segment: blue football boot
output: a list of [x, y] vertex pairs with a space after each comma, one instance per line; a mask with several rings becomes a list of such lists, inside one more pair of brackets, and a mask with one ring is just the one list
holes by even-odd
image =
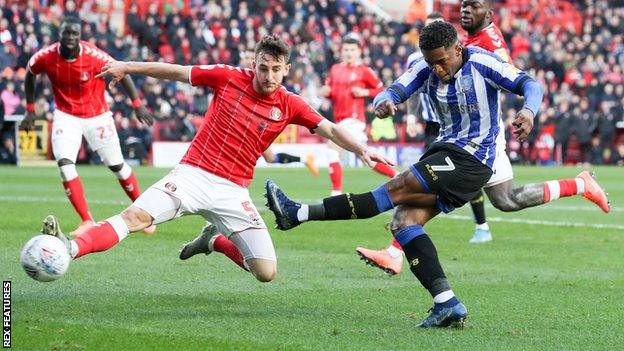
[[422, 328], [443, 328], [447, 327], [464, 328], [467, 315], [467, 310], [464, 304], [459, 302], [451, 307], [444, 307], [436, 305], [429, 311], [431, 311], [430, 315], [419, 324], [416, 326]]
[[267, 202], [267, 206], [274, 214], [276, 218], [276, 227], [281, 230], [289, 230], [301, 224], [297, 217], [297, 213], [302, 204], [295, 202], [288, 198], [280, 188], [271, 180], [267, 180], [265, 185]]

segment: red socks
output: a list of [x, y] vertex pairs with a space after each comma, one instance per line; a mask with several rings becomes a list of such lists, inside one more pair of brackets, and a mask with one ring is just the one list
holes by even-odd
[[342, 168], [339, 162], [334, 162], [329, 164], [329, 174], [332, 185], [332, 191], [342, 191], [342, 185], [343, 173]]
[[373, 170], [377, 172], [390, 178], [392, 178], [396, 176], [398, 172], [393, 168], [390, 166], [386, 164], [380, 163], [378, 162], [373, 168]]
[[118, 235], [113, 227], [108, 221], [105, 221], [96, 223], [96, 224], [77, 236], [74, 240], [78, 247], [78, 251], [74, 258], [75, 259], [90, 253], [105, 251], [116, 245], [120, 240]]
[[580, 194], [584, 192], [584, 185], [583, 180], [579, 178], [569, 179], [560, 180], [548, 181], [544, 183], [544, 203], [546, 203], [557, 199], [561, 197], [566, 197], [575, 195]]
[[77, 177], [68, 181], [63, 181], [62, 183], [68, 198], [71, 203], [81, 218], [83, 222], [89, 220], [93, 220], [86, 200], [82, 183], [80, 177]]
[[135, 176], [134, 172], [132, 172], [128, 178], [124, 179], [118, 179], [120, 184], [126, 193], [129, 198], [133, 201], [134, 201], [140, 196], [140, 192], [138, 182]]
[[239, 266], [245, 270], [249, 270], [245, 266], [243, 257], [240, 251], [231, 240], [230, 240], [220, 233], [215, 239], [213, 243], [213, 250], [219, 252], [223, 254]]

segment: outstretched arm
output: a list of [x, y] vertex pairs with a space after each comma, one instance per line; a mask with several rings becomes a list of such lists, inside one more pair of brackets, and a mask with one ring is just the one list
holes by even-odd
[[356, 139], [344, 128], [332, 122], [325, 120], [314, 130], [314, 132], [330, 140], [342, 148], [354, 153], [366, 164], [370, 167], [374, 167], [375, 162], [379, 162], [390, 165], [394, 165], [391, 161], [380, 155], [368, 149], [365, 144]]
[[34, 102], [35, 102], [35, 88], [36, 76], [27, 68], [24, 84], [25, 93], [26, 101], [26, 112], [25, 117], [20, 126], [28, 132], [33, 126], [36, 118]]
[[126, 74], [138, 74], [153, 77], [159, 79], [174, 80], [186, 83], [189, 83], [189, 74], [192, 66], [186, 66], [156, 62], [131, 62], [115, 61], [106, 64], [102, 69], [102, 72], [95, 76], [96, 78], [103, 77], [106, 75], [110, 75], [112, 79], [108, 87], [113, 87], [117, 82], [121, 81]]
[[151, 115], [143, 105], [137, 93], [136, 88], [130, 76], [127, 75], [122, 78], [121, 82], [128, 96], [132, 101], [132, 106], [135, 111], [135, 114], [138, 119], [149, 126], [153, 125], [153, 118]]

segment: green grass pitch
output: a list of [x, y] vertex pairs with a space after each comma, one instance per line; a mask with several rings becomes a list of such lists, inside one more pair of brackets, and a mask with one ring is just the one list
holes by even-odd
[[[388, 214], [364, 221], [308, 223], [289, 232], [271, 231], [278, 256], [278, 279], [266, 285], [258, 282], [218, 253], [179, 262], [177, 255], [182, 244], [195, 237], [203, 223], [201, 217], [188, 217], [160, 225], [154, 237], [136, 233], [110, 251], [87, 256], [73, 263], [65, 277], [53, 283], [39, 283], [27, 277], [18, 262], [21, 246], [40, 229], [41, 220], [50, 212], [58, 216], [65, 231], [71, 231], [79, 220], [65, 197], [56, 168], [0, 168], [0, 272], [3, 280], [12, 280], [12, 345], [15, 350], [572, 350], [622, 350], [624, 326], [624, 168], [595, 168], [598, 180], [609, 191], [614, 211], [607, 215], [580, 197], [562, 199], [547, 205], [515, 213], [501, 213], [488, 204], [487, 213], [495, 241], [480, 245], [467, 244], [474, 228], [468, 206], [432, 220], [427, 226], [454, 290], [470, 311], [465, 330], [419, 330], [414, 327], [426, 315], [432, 300], [406, 267], [399, 276], [389, 277], [359, 261], [353, 249], [359, 245], [375, 248], [386, 247], [391, 236], [383, 228], [390, 218]], [[267, 177], [275, 180], [294, 198], [310, 201], [322, 198], [330, 190], [326, 170], [315, 180], [302, 168], [258, 169], [250, 193], [271, 229], [273, 224], [272, 215], [263, 208], [262, 186]], [[104, 167], [79, 166], [93, 214], [99, 220], [120, 212], [129, 203], [112, 174]], [[581, 171], [577, 168], [515, 167], [517, 184], [574, 176]], [[359, 192], [371, 189], [385, 180], [367, 169], [350, 169], [345, 172], [345, 190]], [[143, 189], [161, 177], [169, 170], [139, 167], [136, 171]]]

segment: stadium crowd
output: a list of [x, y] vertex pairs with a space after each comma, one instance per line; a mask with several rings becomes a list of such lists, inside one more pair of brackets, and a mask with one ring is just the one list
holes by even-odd
[[[25, 110], [24, 87], [25, 66], [33, 53], [57, 40], [58, 25], [62, 16], [73, 15], [83, 19], [82, 39], [92, 42], [118, 60], [161, 61], [185, 64], [205, 64], [220, 63], [238, 65], [245, 50], [252, 49], [259, 38], [270, 32], [279, 34], [293, 46], [291, 60], [293, 67], [286, 82], [287, 88], [304, 96], [328, 118], [332, 116], [331, 105], [318, 92], [332, 64], [338, 61], [341, 38], [350, 31], [360, 33], [364, 63], [373, 68], [385, 84], [389, 84], [402, 73], [407, 56], [417, 49], [418, 37], [424, 18], [417, 11], [409, 14], [410, 23], [381, 22], [357, 4], [342, 0], [250, 1], [228, 0], [191, 0], [189, 6], [180, 8], [127, 1], [126, 17], [115, 21], [109, 12], [98, 8], [95, 1], [67, 1], [62, 5], [55, 3], [44, 7], [38, 1], [30, 0], [24, 5], [17, 1], [0, 0], [0, 68], [2, 72], [0, 95], [5, 115], [22, 114]], [[549, 0], [517, 1], [496, 1], [497, 14], [495, 18], [506, 38], [515, 65], [531, 73], [546, 89], [547, 94], [535, 130], [523, 146], [508, 137], [510, 155], [517, 161], [569, 163], [624, 164], [624, 138], [617, 139], [617, 123], [624, 127], [624, 2], [600, 0], [571, 1]], [[116, 120], [125, 156], [141, 160], [147, 159], [152, 140], [189, 141], [195, 134], [211, 96], [209, 91], [169, 82], [133, 77], [156, 121], [153, 130], [132, 119], [131, 101], [115, 88], [109, 91], [110, 104]], [[422, 135], [405, 130], [406, 111], [402, 106], [394, 121], [396, 126], [380, 140], [409, 142], [422, 140]], [[49, 84], [39, 79], [36, 110], [50, 119], [53, 98]], [[12, 154], [10, 133], [3, 127], [0, 159], [9, 160]], [[521, 101], [505, 95], [503, 110], [509, 124]], [[368, 114], [375, 138], [372, 108]], [[446, 15], [453, 12], [456, 17], [460, 8], [456, 5]], [[423, 1], [413, 0], [415, 6]]]

